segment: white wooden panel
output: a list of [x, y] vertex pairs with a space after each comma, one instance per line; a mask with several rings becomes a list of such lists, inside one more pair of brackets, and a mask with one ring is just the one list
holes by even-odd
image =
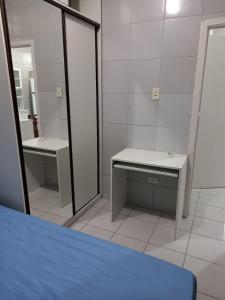
[[70, 109], [71, 119], [72, 141], [74, 176], [75, 202], [76, 211], [80, 209], [98, 194], [98, 183], [97, 136], [97, 118], [96, 95], [96, 72], [95, 49], [95, 29], [92, 25], [88, 24], [69, 15], [66, 15], [66, 28], [67, 50], [68, 69], [69, 81]]

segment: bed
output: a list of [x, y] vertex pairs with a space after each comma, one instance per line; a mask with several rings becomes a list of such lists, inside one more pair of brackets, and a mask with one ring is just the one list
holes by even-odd
[[21, 299], [26, 300], [115, 300], [192, 300], [196, 299], [196, 279], [192, 273], [176, 266], [160, 260], [114, 244], [109, 242], [100, 240], [78, 232], [49, 223], [4, 207], [0, 206], [0, 300], [7, 300]]

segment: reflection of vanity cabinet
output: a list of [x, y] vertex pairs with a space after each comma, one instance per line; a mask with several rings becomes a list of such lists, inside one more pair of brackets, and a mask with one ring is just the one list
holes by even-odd
[[27, 179], [31, 183], [27, 185], [33, 188], [30, 192], [45, 184], [44, 179], [46, 171], [43, 163], [43, 158], [52, 158], [56, 160], [57, 170], [57, 175], [59, 192], [61, 200], [61, 207], [65, 207], [66, 205], [70, 204], [72, 200], [71, 187], [71, 183], [69, 178], [71, 178], [70, 169], [69, 146], [68, 141], [64, 140], [48, 138], [42, 137], [23, 141], [23, 150], [26, 157], [25, 161], [27, 172]]

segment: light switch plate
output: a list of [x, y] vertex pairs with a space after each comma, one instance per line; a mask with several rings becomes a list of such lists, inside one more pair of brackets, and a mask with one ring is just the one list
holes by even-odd
[[152, 100], [158, 101], [160, 98], [160, 88], [153, 88], [152, 93]]
[[61, 87], [57, 87], [56, 90], [56, 94], [57, 98], [62, 98], [62, 88]]

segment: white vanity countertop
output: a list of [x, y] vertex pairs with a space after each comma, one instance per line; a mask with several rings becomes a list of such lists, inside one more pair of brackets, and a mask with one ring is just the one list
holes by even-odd
[[124, 162], [144, 165], [149, 166], [165, 168], [180, 170], [184, 167], [184, 163], [185, 164], [187, 159], [187, 155], [173, 153], [173, 157], [170, 157], [167, 152], [150, 151], [146, 150], [136, 149], [131, 148], [127, 148], [122, 151], [118, 153], [114, 156], [113, 155], [112, 160], [116, 161], [120, 161]]
[[61, 149], [69, 147], [69, 142], [66, 140], [57, 139], [40, 137], [38, 138], [31, 139], [29, 140], [23, 141], [23, 146], [35, 149], [47, 150], [52, 151], [57, 151]]

